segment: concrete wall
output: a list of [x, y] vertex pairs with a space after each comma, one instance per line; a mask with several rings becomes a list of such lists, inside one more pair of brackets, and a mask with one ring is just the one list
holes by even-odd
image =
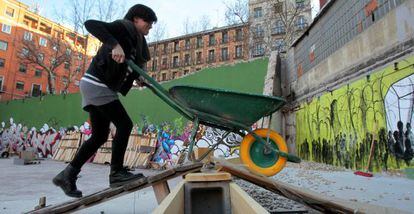
[[[298, 145], [297, 134], [302, 130], [296, 130], [298, 124], [297, 113], [303, 106], [316, 100], [322, 95], [331, 93], [336, 90], [353, 83], [371, 74], [379, 72], [381, 69], [388, 68], [396, 62], [401, 62], [413, 56], [414, 46], [414, 1], [407, 0], [403, 2], [380, 19], [375, 21], [373, 24], [351, 40], [324, 60], [304, 73], [298, 75], [298, 69], [295, 65], [295, 48], [291, 48], [287, 55], [287, 59], [282, 61], [287, 71], [282, 73], [282, 84], [283, 96], [290, 99], [289, 108], [284, 111], [286, 120], [284, 122], [283, 134], [288, 142], [295, 142], [298, 150]], [[318, 30], [318, 22], [314, 27]], [[301, 39], [306, 41], [306, 35]]]

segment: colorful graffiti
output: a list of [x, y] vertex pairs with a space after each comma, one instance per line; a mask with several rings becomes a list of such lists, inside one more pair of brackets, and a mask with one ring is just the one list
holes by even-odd
[[[409, 137], [404, 137], [402, 124], [411, 124], [413, 111], [409, 112], [405, 118], [392, 119], [390, 115], [412, 107], [413, 100], [413, 93], [412, 83], [407, 93], [399, 87], [394, 87], [395, 93], [399, 94], [403, 91], [411, 101], [405, 106], [400, 105], [395, 109], [395, 102], [386, 96], [394, 84], [409, 77], [404, 83], [413, 81], [414, 67], [414, 57], [403, 60], [388, 67], [338, 89], [332, 91], [314, 99], [308, 103], [302, 105], [296, 114], [296, 135], [298, 152], [301, 158], [355, 169], [364, 169], [367, 165], [372, 142], [375, 143], [372, 166], [374, 171], [385, 170], [389, 168], [401, 168], [404, 162], [409, 165], [413, 156]], [[411, 128], [406, 128], [407, 136], [412, 136]], [[400, 145], [404, 142], [405, 146], [398, 146], [400, 150], [396, 151], [396, 142]], [[397, 123], [399, 127], [396, 131]]]

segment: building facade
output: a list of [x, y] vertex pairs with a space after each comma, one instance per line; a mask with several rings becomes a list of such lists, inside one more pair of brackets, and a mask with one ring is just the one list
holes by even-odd
[[[39, 15], [31, 11], [28, 6], [15, 0], [0, 0], [0, 23], [1, 27], [0, 36], [0, 101], [15, 99], [21, 99], [27, 97], [36, 97], [49, 92], [49, 77], [53, 84], [54, 94], [69, 93], [77, 92], [79, 81], [85, 69], [85, 65], [88, 60], [88, 54], [86, 51], [88, 44], [88, 37], [80, 35], [69, 29]], [[66, 60], [54, 67], [62, 57], [57, 55], [61, 48], [65, 48]], [[30, 54], [37, 54], [38, 63], [28, 63], [25, 59], [29, 59]], [[97, 46], [96, 41], [89, 45]], [[64, 47], [56, 44], [69, 44]], [[28, 49], [32, 46], [33, 50]], [[48, 74], [52, 71], [52, 75]]]
[[217, 66], [225, 64], [231, 64], [239, 61], [248, 59], [247, 50], [248, 35], [246, 35], [247, 30], [247, 25], [238, 25], [228, 26], [186, 35], [178, 37], [155, 42], [149, 44], [151, 59], [147, 64], [148, 74], [158, 81], [165, 81], [174, 79], [194, 72], [206, 67]]
[[269, 55], [271, 51], [275, 51], [284, 52], [297, 37], [305, 31], [312, 19], [311, 12], [310, 0], [249, 0], [249, 13], [250, 37], [249, 41], [250, 57], [270, 56]]

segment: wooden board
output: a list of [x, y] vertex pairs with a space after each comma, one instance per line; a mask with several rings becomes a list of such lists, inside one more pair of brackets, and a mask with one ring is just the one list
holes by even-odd
[[152, 213], [155, 214], [177, 214], [184, 213], [184, 187], [185, 181], [181, 181], [167, 196], [158, 207], [154, 209]]
[[[153, 176], [150, 176], [146, 179], [141, 179], [131, 182], [119, 187], [113, 188], [107, 188], [101, 191], [76, 199], [72, 199], [66, 202], [57, 205], [49, 206], [36, 210], [29, 211], [28, 213], [68, 213], [95, 205], [106, 201], [111, 200], [124, 195], [147, 187], [152, 186], [158, 182], [164, 182], [170, 179], [177, 177], [182, 176], [188, 173], [195, 172], [200, 170], [201, 167], [191, 168], [188, 171], [176, 172], [175, 169], [173, 174], [171, 174], [171, 170], [164, 171]], [[150, 183], [151, 180], [154, 183]]]
[[231, 175], [230, 173], [224, 172], [218, 172], [214, 173], [191, 173], [186, 175], [185, 180], [188, 182], [204, 182], [223, 181], [228, 181], [232, 180]]
[[228, 184], [230, 185], [230, 192], [231, 202], [232, 212], [233, 214], [237, 214], [254, 213], [261, 214], [270, 213], [265, 209], [252, 198], [236, 184], [232, 182], [232, 183]]
[[294, 186], [280, 181], [276, 181], [268, 177], [256, 175], [250, 172], [245, 168], [231, 164], [223, 159], [217, 158], [213, 158], [216, 163], [221, 169], [223, 171], [228, 172], [235, 176], [250, 182], [263, 188], [290, 199], [325, 213], [375, 213], [379, 214], [382, 213], [404, 213], [403, 211], [393, 208], [383, 207], [376, 205], [365, 204], [332, 197], [327, 197], [315, 192]]
[[53, 155], [53, 159], [59, 161], [63, 161], [67, 162], [71, 161], [74, 157], [80, 145], [80, 140], [82, 137], [81, 133], [70, 133], [72, 134], [67, 134], [63, 136], [59, 142], [59, 146], [58, 148]]

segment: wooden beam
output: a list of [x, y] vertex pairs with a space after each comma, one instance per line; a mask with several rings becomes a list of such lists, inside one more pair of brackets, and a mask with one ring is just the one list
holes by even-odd
[[176, 167], [181, 171], [176, 171], [173, 169], [164, 171], [153, 176], [133, 181], [122, 186], [114, 188], [107, 188], [101, 191], [83, 197], [78, 199], [74, 199], [63, 203], [51, 206], [47, 206], [44, 208], [27, 212], [28, 213], [63, 213], [72, 212], [92, 206], [125, 195], [153, 185], [159, 182], [161, 182], [193, 172], [196, 172], [200, 170], [203, 164], [201, 163], [193, 163], [184, 166]]
[[170, 189], [167, 181], [162, 181], [157, 183], [152, 186], [157, 200], [158, 204], [162, 204], [161, 203], [168, 194], [170, 193]]
[[217, 172], [213, 173], [190, 173], [186, 175], [185, 180], [188, 182], [202, 182], [221, 181], [229, 181], [233, 178], [231, 178], [231, 174], [226, 172]]
[[228, 163], [225, 159], [214, 158], [214, 160], [221, 170], [228, 172], [235, 176], [259, 186], [280, 195], [325, 213], [394, 213], [405, 213], [402, 211], [397, 209], [375, 205], [360, 203], [332, 197], [323, 196], [319, 193], [304, 189], [263, 176], [259, 176], [249, 172], [246, 168]]

